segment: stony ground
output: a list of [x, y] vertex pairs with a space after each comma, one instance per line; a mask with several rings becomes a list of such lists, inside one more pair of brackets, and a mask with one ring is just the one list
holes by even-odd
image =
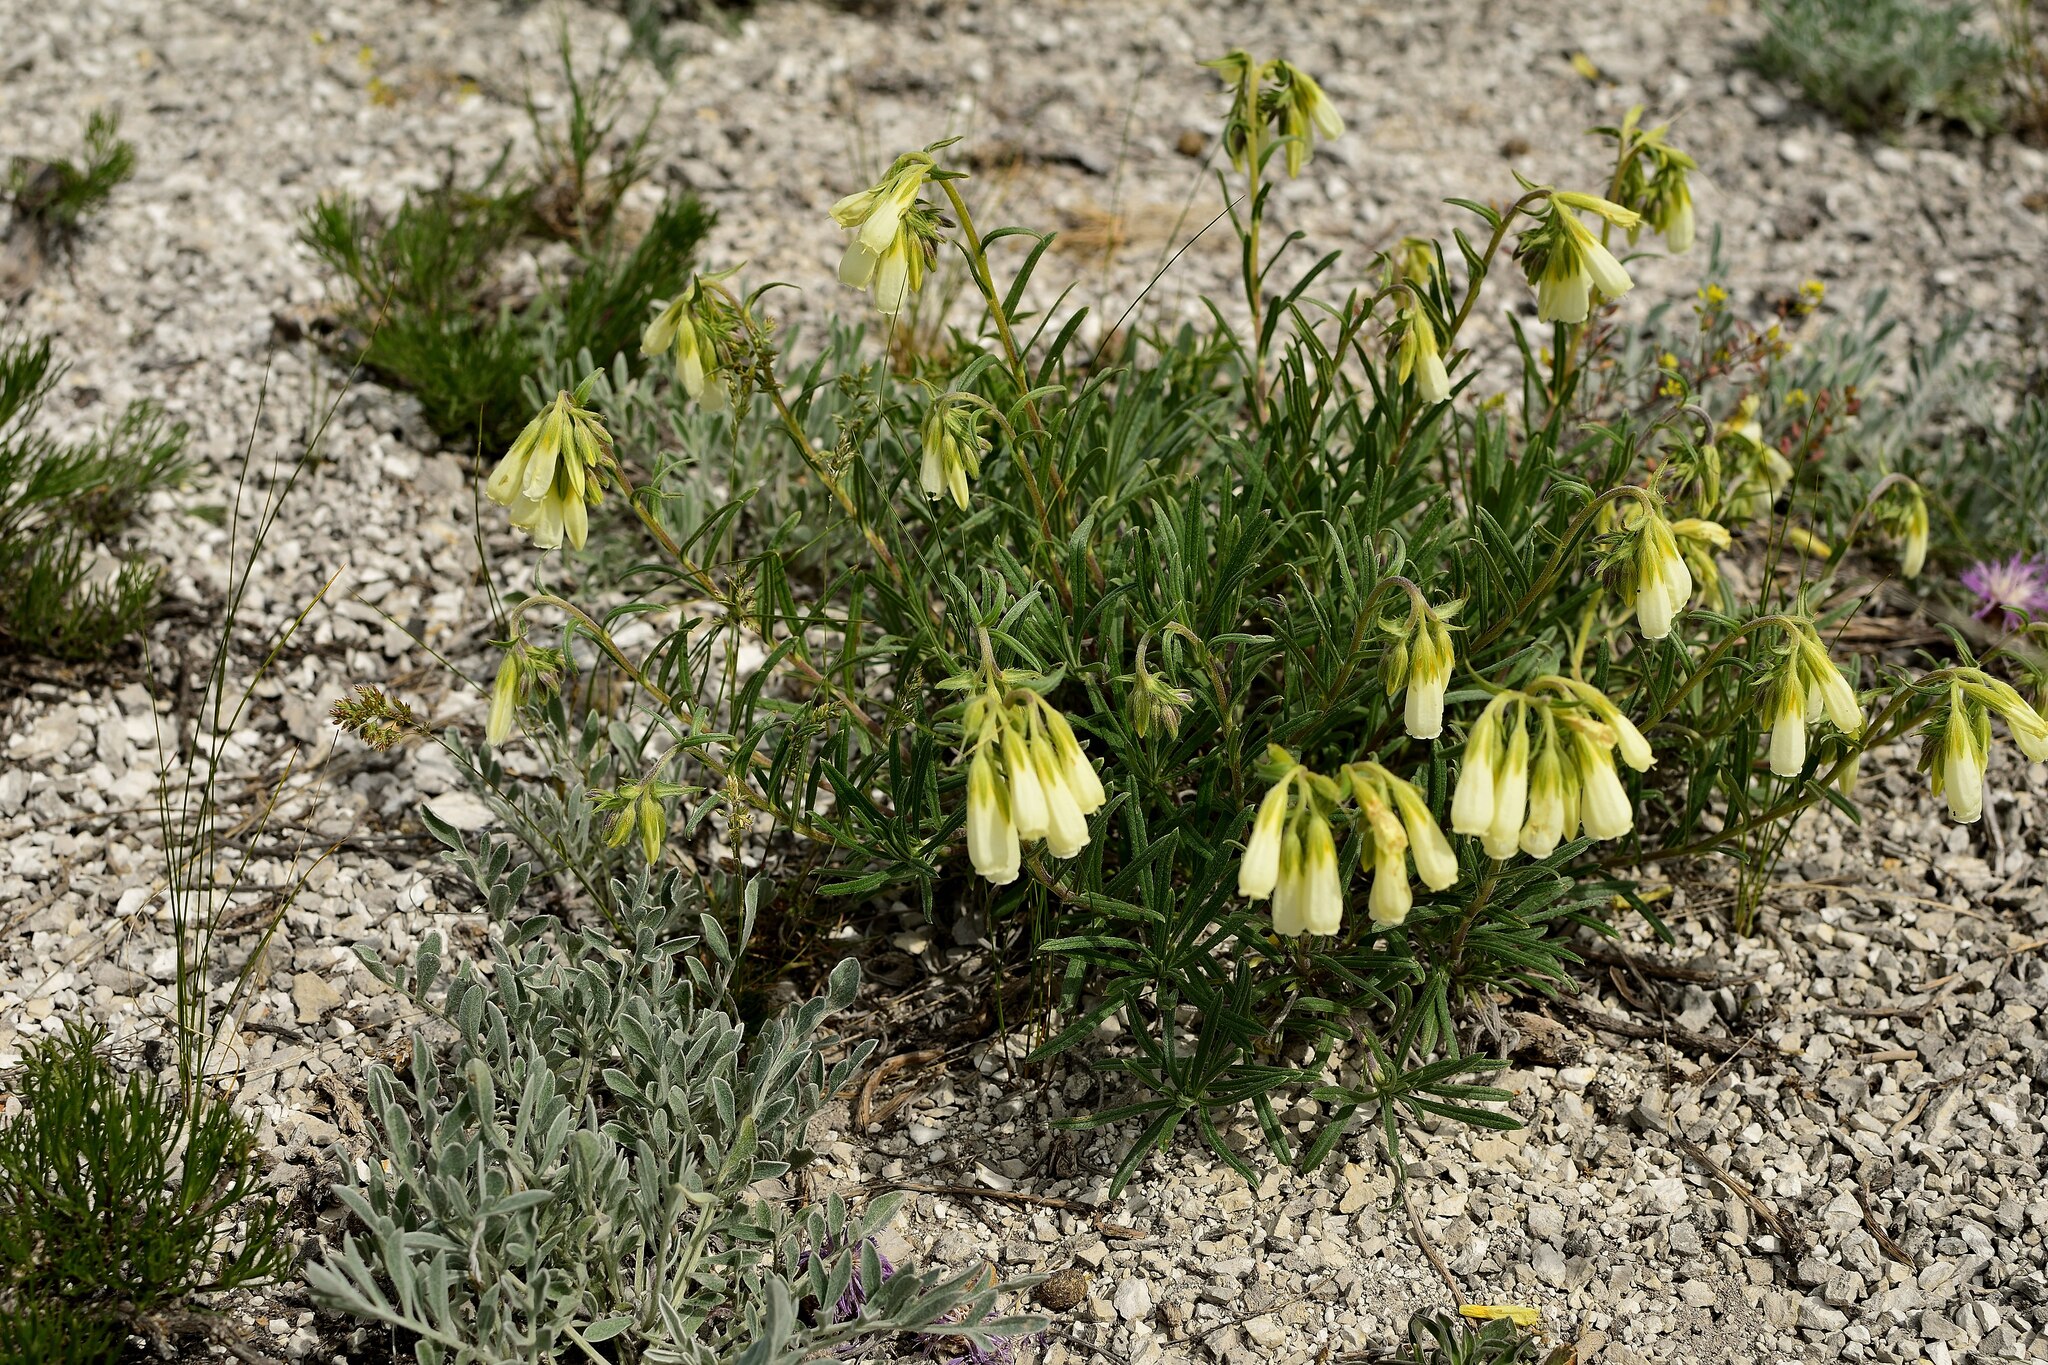
[[[888, 1250], [1018, 1271], [1081, 1268], [1089, 1295], [1033, 1349], [1048, 1361], [1317, 1360], [1386, 1343], [1413, 1308], [1465, 1301], [1532, 1303], [1583, 1361], [2048, 1358], [2048, 1199], [2041, 1190], [2048, 984], [2039, 769], [2001, 768], [1993, 819], [1951, 832], [1899, 762], [1871, 768], [1890, 796], [1860, 832], [1821, 817], [1803, 831], [1757, 938], [1731, 938], [1723, 893], [1694, 881], [1671, 896], [1676, 952], [1638, 943], [1603, 967], [1594, 1013], [1523, 1022], [1516, 1134], [1417, 1133], [1412, 1218], [1370, 1142], [1354, 1136], [1318, 1179], [1270, 1175], [1253, 1191], [1192, 1145], [1151, 1163], [1118, 1204], [1101, 1203], [1117, 1135], [1054, 1146], [1038, 1116], [1094, 1102], [1090, 1077], [1015, 1075], [1000, 1044], [962, 1049], [890, 1086], [908, 1099], [870, 1132], [839, 1114], [821, 1179], [854, 1190], [900, 1181], [993, 1193], [922, 1194]], [[1878, 287], [1915, 334], [1971, 308], [1975, 353], [2023, 366], [2048, 342], [2048, 157], [2009, 140], [1852, 139], [1735, 66], [1748, 5], [1470, 0], [1438, 4], [1158, 5], [1027, 3], [880, 6], [874, 14], [774, 3], [730, 30], [678, 25], [685, 50], [656, 120], [657, 186], [690, 188], [721, 213], [710, 262], [800, 284], [799, 319], [839, 303], [827, 206], [899, 149], [962, 133], [984, 219], [1065, 228], [1043, 290], [1074, 280], [1113, 317], [1217, 208], [1204, 164], [1219, 102], [1195, 61], [1239, 43], [1318, 71], [1353, 130], [1278, 195], [1277, 218], [1346, 258], [1460, 221], [1445, 196], [1506, 197], [1513, 169], [1562, 183], [1597, 183], [1599, 151], [1576, 134], [1641, 102], [1680, 119], [1737, 298], [1756, 310], [1811, 276], [1843, 305]], [[0, 0], [0, 153], [68, 147], [91, 107], [118, 109], [140, 164], [74, 263], [46, 277], [6, 320], [55, 333], [71, 364], [54, 418], [88, 425], [147, 395], [191, 425], [204, 476], [154, 505], [136, 539], [164, 564], [173, 612], [154, 644], [169, 691], [155, 705], [137, 677], [16, 676], [0, 723], [0, 1065], [36, 1033], [88, 1014], [131, 1043], [155, 1034], [172, 970], [153, 789], [160, 739], [193, 722], [178, 680], [202, 661], [230, 570], [228, 532], [198, 513], [231, 504], [250, 449], [242, 531], [344, 382], [327, 358], [280, 338], [275, 319], [322, 296], [295, 222], [322, 191], [348, 189], [387, 207], [460, 156], [473, 165], [529, 142], [523, 94], [557, 100], [551, 13], [419, 0], [278, 6], [258, 0]], [[238, 834], [257, 887], [277, 886], [331, 844], [257, 970], [263, 994], [227, 1047], [279, 1186], [311, 1208], [364, 1151], [351, 1092], [363, 1058], [396, 1042], [408, 1018], [355, 964], [354, 944], [402, 952], [432, 928], [474, 943], [482, 921], [447, 904], [413, 812], [421, 800], [464, 827], [489, 818], [430, 751], [380, 758], [334, 747], [323, 712], [352, 682], [386, 682], [446, 723], [479, 724], [480, 700], [410, 642], [481, 665], [467, 461], [438, 449], [408, 398], [362, 383], [340, 396], [321, 459], [290, 493], [245, 603], [237, 666], [327, 586], [283, 668], [262, 684], [224, 759], [238, 814], [298, 765], [266, 832]], [[288, 1287], [243, 1304], [242, 1320], [280, 1356], [382, 1359], [378, 1339], [348, 1345]], [[1202, 294], [1230, 297], [1231, 251], [1210, 232], [1143, 299], [1144, 321], [1197, 317]], [[973, 993], [972, 959], [943, 927], [880, 922], [874, 940], [929, 967], [932, 999]], [[1685, 298], [1701, 279], [1698, 257], [1645, 266], [1638, 299]], [[615, 18], [571, 8], [590, 53], [623, 37]], [[877, 999], [855, 1025], [889, 1033], [902, 1002]], [[661, 83], [641, 77], [635, 108], [650, 109]]]

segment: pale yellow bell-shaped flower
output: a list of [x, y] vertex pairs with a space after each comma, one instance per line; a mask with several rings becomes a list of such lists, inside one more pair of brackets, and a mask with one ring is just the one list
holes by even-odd
[[1769, 760], [1771, 771], [1778, 776], [1795, 777], [1803, 771], [1807, 755], [1807, 712], [1805, 692], [1792, 668], [1783, 668], [1772, 686], [1772, 697]]
[[1089, 842], [1090, 834], [1086, 819], [1069, 784], [1063, 767], [1049, 739], [1041, 734], [1032, 739], [1029, 746], [1031, 761], [1045, 798], [1047, 810], [1047, 829], [1044, 837], [1048, 851], [1055, 857], [1068, 858], [1075, 856]]
[[1518, 252], [1532, 264], [1531, 283], [1537, 291], [1539, 321], [1578, 324], [1587, 321], [1595, 289], [1609, 301], [1621, 299], [1634, 285], [1621, 264], [1577, 216], [1578, 210], [1592, 211], [1626, 229], [1641, 222], [1637, 213], [1595, 196], [1561, 191], [1552, 194], [1542, 222], [1526, 236]]
[[1494, 698], [1480, 715], [1467, 739], [1452, 803], [1452, 828], [1455, 833], [1484, 836], [1492, 826], [1495, 810], [1496, 769], [1500, 761], [1502, 713], [1509, 702], [1507, 694]]
[[1105, 803], [1106, 793], [1095, 769], [1080, 746], [1067, 718], [1054, 707], [1040, 699], [1038, 705], [1041, 719], [1051, 743], [1058, 768], [1081, 813], [1092, 814]]
[[1418, 396], [1425, 402], [1432, 404], [1447, 401], [1451, 395], [1451, 384], [1434, 328], [1425, 310], [1419, 304], [1412, 304], [1402, 311], [1402, 333], [1398, 348], [1397, 382], [1406, 382], [1413, 376]]
[[1282, 937], [1297, 937], [1309, 931], [1306, 915], [1309, 898], [1307, 871], [1303, 855], [1301, 831], [1296, 827], [1300, 822], [1290, 821], [1283, 833], [1277, 882], [1272, 895], [1271, 916], [1275, 933]]
[[1330, 824], [1326, 818], [1312, 810], [1305, 817], [1301, 853], [1304, 866], [1298, 892], [1301, 896], [1300, 923], [1304, 932], [1322, 935], [1333, 935], [1341, 930], [1343, 903], [1342, 887]]
[[1639, 728], [1599, 689], [1578, 679], [1562, 679], [1573, 696], [1584, 702], [1614, 734], [1617, 752], [1625, 764], [1635, 771], [1646, 771], [1655, 764], [1654, 752]]
[[1567, 766], [1560, 757], [1553, 726], [1546, 721], [1544, 738], [1532, 766], [1526, 818], [1518, 839], [1522, 851], [1535, 858], [1549, 857], [1565, 835]]
[[1482, 846], [1489, 856], [1499, 859], [1509, 859], [1517, 850], [1526, 813], [1530, 774], [1529, 764], [1530, 744], [1526, 717], [1518, 713], [1509, 724], [1508, 737], [1502, 759], [1495, 776], [1493, 819], [1482, 838]]
[[1290, 794], [1295, 777], [1291, 772], [1273, 785], [1261, 802], [1254, 820], [1253, 830], [1240, 863], [1239, 894], [1250, 899], [1261, 899], [1272, 894], [1279, 879], [1282, 837], [1289, 809]]
[[1455, 884], [1459, 877], [1459, 867], [1455, 852], [1417, 789], [1409, 783], [1392, 778], [1387, 785], [1401, 818], [1418, 877], [1430, 890], [1443, 890]]
[[1455, 668], [1455, 652], [1449, 628], [1434, 612], [1423, 608], [1414, 613], [1415, 626], [1406, 644], [1404, 727], [1411, 738], [1437, 739], [1442, 731], [1445, 696]]
[[976, 872], [994, 885], [1006, 885], [1016, 880], [1022, 864], [1019, 834], [1011, 821], [1001, 779], [988, 744], [978, 745], [969, 770], [967, 814], [967, 831], [970, 860]]
[[1844, 734], [1853, 737], [1861, 734], [1865, 719], [1855, 691], [1815, 634], [1809, 630], [1802, 635], [1799, 644], [1800, 665], [1813, 690], [1817, 692], [1826, 716]]
[[1632, 807], [1615, 767], [1611, 747], [1601, 742], [1582, 725], [1568, 726], [1573, 737], [1575, 765], [1578, 773], [1580, 792], [1580, 815], [1586, 835], [1596, 840], [1611, 840], [1627, 833], [1633, 825]]
[[1382, 927], [1397, 926], [1404, 922], [1413, 905], [1413, 893], [1408, 879], [1405, 840], [1399, 846], [1376, 835], [1373, 840], [1374, 876], [1368, 899], [1369, 915], [1373, 923]]
[[1045, 838], [1050, 825], [1048, 801], [1030, 752], [1027, 738], [1020, 727], [1006, 722], [1002, 739], [1004, 772], [1008, 780], [1012, 819], [1021, 840], [1030, 841]]
[[1951, 684], [1948, 713], [1929, 765], [1935, 793], [1945, 796], [1951, 818], [1961, 823], [1974, 823], [1982, 816], [1985, 772], [1988, 758], [1988, 715], [1970, 705], [1961, 683]]
[[490, 703], [485, 736], [487, 745], [495, 746], [502, 744], [510, 735], [516, 723], [520, 675], [519, 663], [513, 650], [508, 649], [497, 673], [490, 695]]

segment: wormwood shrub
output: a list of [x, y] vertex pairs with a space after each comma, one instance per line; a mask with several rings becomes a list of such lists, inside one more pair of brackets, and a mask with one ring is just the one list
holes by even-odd
[[[341, 337], [374, 375], [418, 394], [429, 423], [444, 437], [501, 445], [515, 433], [534, 378], [584, 349], [604, 359], [625, 351], [638, 335], [649, 302], [680, 289], [711, 219], [692, 198], [666, 199], [647, 223], [632, 231], [615, 216], [620, 195], [641, 176], [645, 129], [629, 138], [617, 127], [622, 98], [617, 67], [579, 79], [566, 36], [560, 53], [570, 95], [559, 127], [530, 108], [542, 162], [528, 173], [509, 172], [502, 158], [472, 187], [448, 182], [409, 197], [388, 221], [348, 195], [327, 196], [306, 213], [299, 236], [335, 277]], [[507, 268], [527, 248], [546, 264], [531, 294], [510, 280]]]
[[[457, 832], [427, 817], [455, 863], [475, 881], [500, 927], [489, 972], [464, 963], [439, 1001], [429, 995], [443, 975], [439, 937], [430, 936], [409, 964], [370, 963], [379, 977], [435, 1012], [456, 1035], [445, 1052], [416, 1034], [408, 1076], [370, 1068], [370, 1104], [388, 1161], [370, 1168], [367, 1189], [339, 1191], [367, 1231], [307, 1275], [320, 1302], [408, 1331], [421, 1362], [558, 1360], [795, 1362], [840, 1347], [935, 1329], [980, 1346], [1033, 1324], [990, 1317], [997, 1286], [979, 1266], [951, 1277], [884, 1265], [871, 1236], [891, 1220], [902, 1196], [882, 1196], [855, 1214], [836, 1196], [793, 1212], [783, 1191], [767, 1189], [813, 1159], [804, 1146], [806, 1124], [867, 1059], [871, 1043], [826, 1062], [823, 1023], [853, 1000], [859, 972], [850, 960], [833, 971], [823, 994], [747, 1029], [732, 1010], [731, 980], [765, 887], [757, 880], [725, 889], [641, 871], [623, 879], [617, 935], [579, 933], [544, 920], [510, 923], [532, 873], [502, 842], [472, 852]], [[721, 928], [721, 909], [738, 924], [735, 938]]]
[[31, 1046], [11, 1087], [22, 1103], [21, 1115], [0, 1128], [0, 1360], [102, 1362], [118, 1359], [129, 1332], [152, 1332], [156, 1316], [189, 1298], [274, 1278], [289, 1261], [277, 1234], [282, 1210], [261, 1197], [260, 1171], [253, 1159], [254, 1132], [225, 1101], [202, 1092], [190, 1101], [151, 1074], [119, 1074], [103, 1054], [103, 1036], [75, 1026]]
[[[1745, 869], [1736, 923], [1746, 929], [1794, 818], [1824, 803], [1852, 820], [1861, 755], [1919, 730], [1932, 783], [1960, 822], [1980, 817], [1994, 714], [2027, 755], [2048, 755], [2048, 724], [2013, 684], [2035, 682], [2020, 634], [1952, 643], [1913, 669], [1844, 660], [1833, 642], [1881, 577], [1918, 578], [1929, 548], [1929, 494], [1915, 478], [1816, 435], [1811, 405], [1759, 409], [1780, 367], [1806, 364], [1779, 333], [1704, 310], [1696, 346], [1627, 346], [1628, 250], [1692, 248], [1691, 159], [1637, 113], [1596, 133], [1615, 153], [1604, 196], [1525, 180], [1444, 242], [1410, 239], [1364, 262], [1300, 261], [1267, 219], [1270, 189], [1344, 125], [1307, 72], [1237, 52], [1211, 62], [1228, 98], [1219, 189], [1240, 249], [1244, 320], [1161, 332], [1127, 309], [1093, 351], [1080, 342], [1085, 306], [1033, 307], [1030, 284], [1052, 235], [978, 224], [945, 142], [899, 156], [881, 180], [832, 208], [850, 240], [839, 271], [896, 328], [943, 253], [958, 250], [980, 310], [933, 351], [875, 348], [841, 327], [815, 361], [790, 368], [763, 298], [729, 272], [695, 274], [649, 319], [641, 347], [673, 372], [666, 396], [615, 366], [564, 384], [509, 444], [483, 488], [540, 549], [570, 557], [593, 543], [589, 510], [612, 491], [638, 519], [642, 550], [623, 595], [584, 603], [556, 590], [504, 598], [486, 743], [526, 751], [474, 769], [536, 850], [565, 846], [550, 817], [656, 866], [679, 855], [823, 862], [819, 896], [901, 895], [983, 916], [1005, 962], [1029, 959], [1041, 1059], [1085, 1046], [1114, 1018], [1127, 1094], [1086, 1121], [1134, 1134], [1115, 1184], [1186, 1124], [1250, 1176], [1233, 1118], [1251, 1118], [1279, 1159], [1313, 1167], [1358, 1123], [1375, 1122], [1395, 1160], [1405, 1122], [1513, 1125], [1484, 1081], [1500, 1001], [1559, 987], [1577, 929], [1605, 932], [1617, 897], [1661, 926], [1630, 878], [1643, 864], [1732, 857]], [[1509, 393], [1475, 396], [1468, 324], [1486, 294], [1505, 311], [1522, 377]], [[1282, 1122], [1295, 1099], [1319, 1117]]]
[[74, 660], [102, 657], [143, 629], [155, 600], [157, 571], [138, 557], [116, 560], [97, 552], [104, 541], [125, 527], [148, 493], [183, 478], [186, 427], [166, 421], [155, 404], [133, 402], [107, 430], [77, 442], [59, 441], [37, 424], [42, 405], [62, 372], [48, 338], [0, 337], [0, 647]]
[[1763, 74], [1797, 84], [1809, 99], [1853, 129], [1868, 131], [1897, 128], [1925, 118], [1959, 121], [1980, 137], [2001, 127], [2005, 119], [2003, 85], [2009, 57], [2019, 58], [1996, 36], [1971, 30], [1979, 8], [1969, 0], [1773, 0], [1763, 8], [1767, 28], [1749, 58]]

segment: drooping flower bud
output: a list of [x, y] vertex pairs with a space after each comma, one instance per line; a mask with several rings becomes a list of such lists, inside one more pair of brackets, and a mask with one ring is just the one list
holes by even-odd
[[1989, 717], [1983, 705], [1973, 703], [1961, 682], [1950, 684], [1947, 710], [1938, 727], [1930, 729], [1924, 756], [1935, 795], [1945, 796], [1951, 818], [1962, 823], [1975, 823], [1982, 815], [1985, 771], [1988, 763]]
[[1889, 487], [1872, 508], [1873, 519], [1898, 547], [1901, 577], [1908, 580], [1918, 577], [1924, 568], [1930, 533], [1930, 523], [1925, 493], [1916, 482], [1903, 479]]
[[1381, 625], [1394, 637], [1384, 667], [1390, 697], [1404, 689], [1404, 727], [1411, 738], [1438, 739], [1442, 730], [1445, 694], [1457, 663], [1451, 632], [1445, 618], [1456, 612], [1458, 602], [1433, 609], [1416, 597], [1404, 622]]
[[1275, 104], [1279, 132], [1288, 140], [1284, 154], [1289, 177], [1298, 177], [1309, 159], [1315, 137], [1331, 141], [1343, 135], [1344, 123], [1318, 83], [1305, 72], [1285, 60], [1277, 59], [1268, 64], [1268, 73], [1274, 87], [1269, 97]]
[[1678, 549], [1671, 526], [1659, 511], [1646, 507], [1639, 509], [1631, 587], [1639, 628], [1646, 640], [1662, 640], [1669, 635], [1676, 616], [1688, 605], [1694, 588], [1691, 573]]
[[497, 746], [509, 738], [517, 724], [519, 708], [536, 699], [552, 695], [567, 667], [566, 655], [559, 649], [529, 646], [515, 630], [514, 638], [504, 643], [505, 654], [492, 686], [485, 738], [488, 745]]
[[1189, 690], [1174, 687], [1146, 667], [1142, 647], [1135, 665], [1129, 702], [1129, 712], [1133, 730], [1141, 739], [1150, 736], [1155, 725], [1163, 729], [1169, 737], [1178, 738], [1181, 716], [1193, 704], [1194, 696]]
[[500, 745], [510, 736], [516, 722], [520, 677], [519, 663], [515, 653], [508, 649], [497, 673], [490, 695], [490, 704], [485, 735], [486, 743], [492, 746]]
[[1451, 395], [1451, 383], [1441, 354], [1435, 329], [1426, 311], [1419, 303], [1411, 302], [1401, 313], [1401, 333], [1398, 348], [1397, 382], [1406, 382], [1413, 376], [1417, 394], [1423, 402], [1433, 404], [1447, 401]]
[[970, 400], [951, 393], [934, 400], [921, 423], [920, 483], [929, 499], [936, 500], [949, 495], [963, 511], [969, 505], [969, 481], [979, 477], [981, 458], [991, 446], [980, 430], [986, 414]]
[[1388, 787], [1405, 829], [1409, 852], [1413, 859], [1418, 877], [1430, 890], [1443, 890], [1455, 884], [1460, 876], [1455, 852], [1414, 784], [1390, 777]]

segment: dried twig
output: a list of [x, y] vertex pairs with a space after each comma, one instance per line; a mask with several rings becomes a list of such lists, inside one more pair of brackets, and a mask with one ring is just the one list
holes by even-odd
[[878, 1112], [874, 1109], [874, 1099], [882, 1080], [906, 1068], [927, 1066], [943, 1059], [943, 1050], [931, 1049], [895, 1055], [884, 1060], [871, 1071], [860, 1088], [853, 1113], [853, 1121], [857, 1131], [866, 1132], [872, 1124], [885, 1122], [916, 1094], [911, 1091], [892, 1100]]
[[1865, 1225], [1886, 1255], [1900, 1264], [1912, 1270], [1918, 1269], [1913, 1260], [1898, 1244], [1878, 1221], [1869, 1199], [1867, 1189], [1859, 1178], [1854, 1194], [1862, 1212]]
[[1778, 1238], [1780, 1250], [1789, 1257], [1796, 1257], [1807, 1243], [1803, 1233], [1740, 1179], [1715, 1162], [1701, 1146], [1679, 1130], [1677, 1126], [1646, 1110], [1638, 1110], [1646, 1126], [1665, 1136], [1691, 1160], [1732, 1193], [1754, 1213]]
[[1758, 979], [1757, 974], [1727, 975], [1706, 968], [1662, 962], [1654, 958], [1609, 948], [1587, 946], [1574, 949], [1582, 959], [1591, 964], [1613, 968], [1624, 968], [1642, 975], [1714, 988], [1742, 984]]
[[1691, 1051], [1721, 1057], [1729, 1056], [1745, 1045], [1733, 1039], [1718, 1038], [1696, 1033], [1675, 1024], [1654, 1026], [1600, 1012], [1566, 996], [1548, 998], [1545, 1003], [1561, 1010], [1599, 1030], [1627, 1038], [1671, 1042]]
[[1404, 1204], [1417, 1244], [1448, 1289], [1454, 1305], [1463, 1305], [1467, 1300], [1452, 1273], [1434, 1246], [1426, 1231], [1423, 1220], [1415, 1206], [1412, 1195], [1412, 1186], [1404, 1183], [1401, 1191]]
[[1137, 1230], [1109, 1222], [1097, 1211], [1078, 1201], [1023, 1192], [966, 1186], [941, 1186], [896, 1180], [881, 1187], [884, 1191], [899, 1190], [959, 1199], [976, 1198], [1025, 1207], [1040, 1207], [1075, 1213], [1087, 1218], [1099, 1233], [1107, 1238], [1136, 1239], [1142, 1236]]

